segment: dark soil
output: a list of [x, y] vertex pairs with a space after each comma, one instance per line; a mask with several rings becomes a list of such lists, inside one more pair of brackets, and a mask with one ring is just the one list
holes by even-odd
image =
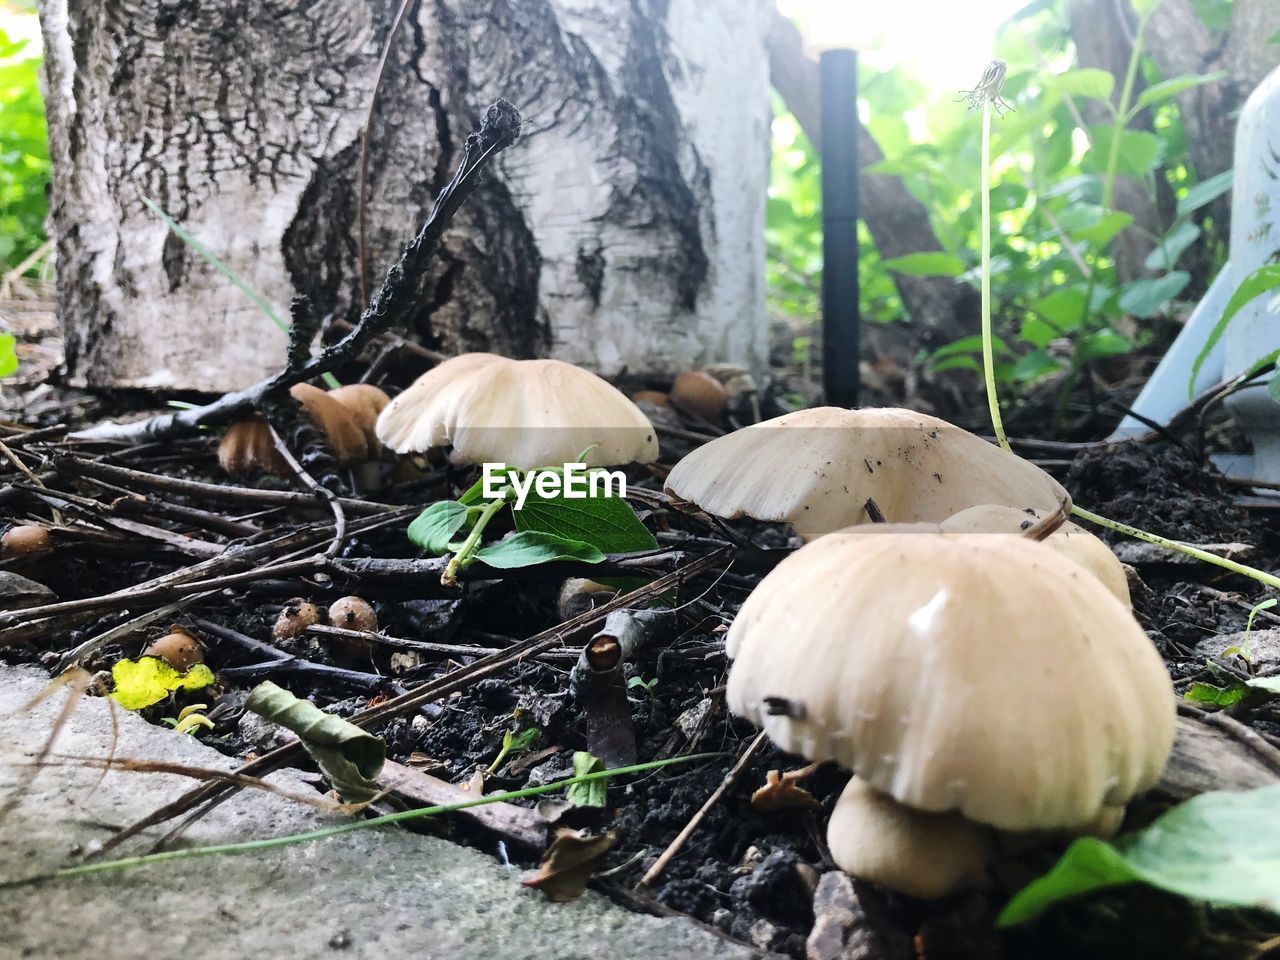
[[[703, 751], [721, 752], [715, 760], [673, 767], [613, 785], [601, 824], [619, 833], [596, 884], [624, 898], [732, 768], [754, 729], [728, 716], [722, 701], [727, 669], [720, 637], [759, 574], [737, 574], [699, 577], [680, 591], [683, 619], [667, 643], [644, 651], [627, 670], [655, 686], [630, 690], [639, 759]], [[1229, 957], [1277, 932], [1276, 920], [1191, 908], [1183, 901], [1136, 887], [1067, 905], [1011, 935], [992, 933], [992, 918], [1009, 894], [1053, 861], [1054, 849], [1002, 866], [997, 887], [986, 895], [927, 905], [859, 884], [859, 898], [880, 938], [879, 957], [906, 958], [1091, 957]], [[760, 948], [800, 958], [813, 921], [813, 893], [823, 873], [833, 869], [824, 849], [824, 823], [848, 775], [827, 764], [802, 783], [822, 805], [821, 812], [760, 814], [749, 801], [769, 770], [799, 769], [805, 761], [768, 748], [758, 755], [650, 890], [655, 900]], [[553, 780], [569, 772], [572, 751], [586, 749], [580, 709], [569, 690], [570, 655], [524, 664], [448, 699], [436, 710], [392, 722], [382, 731], [392, 757], [457, 782], [494, 761], [507, 731], [538, 727], [534, 752], [557, 748], [532, 765], [512, 755], [489, 781], [488, 789], [509, 789]], [[1078, 502], [1118, 520], [1193, 543], [1248, 543], [1269, 559], [1280, 546], [1274, 511], [1241, 509], [1220, 477], [1177, 445], [1164, 444], [1089, 447], [1067, 466], [1063, 479]], [[404, 588], [359, 591], [376, 607], [381, 630], [389, 636], [497, 648], [558, 624], [556, 580], [534, 578], [473, 585], [461, 599], [435, 599]], [[1181, 681], [1204, 676], [1205, 663], [1192, 650], [1203, 637], [1242, 630], [1249, 606], [1262, 596], [1255, 583], [1208, 567], [1156, 563], [1141, 566], [1134, 587], [1135, 610]], [[61, 539], [58, 564], [26, 569], [67, 599], [98, 596], [193, 562], [137, 537], [119, 536], [110, 541]], [[267, 641], [275, 618], [286, 600], [299, 595], [324, 606], [349, 589], [316, 576], [254, 582], [186, 609], [175, 620], [188, 626], [201, 619]], [[386, 687], [410, 686], [469, 661], [470, 656], [395, 657], [392, 650], [353, 654], [312, 638], [281, 646], [310, 660], [387, 677]], [[113, 462], [167, 475], [219, 482], [212, 437], [110, 453]], [[242, 699], [255, 680], [224, 682], [209, 705], [218, 725], [205, 740], [238, 757], [260, 749], [243, 721]], [[110, 612], [27, 645], [0, 649], [5, 658], [55, 664], [65, 652], [128, 616]], [[371, 696], [323, 681], [276, 680], [344, 716], [366, 706]], [[398, 524], [349, 540], [342, 556], [408, 557], [417, 555]], [[260, 662], [262, 657], [194, 626], [215, 672]], [[383, 503], [426, 503], [442, 497], [447, 477], [430, 472], [422, 482], [380, 490]], [[723, 532], [675, 513], [645, 514], [656, 530], [721, 539]], [[97, 671], [138, 652], [156, 630], [97, 652], [85, 666]], [[9, 488], [1, 507], [11, 520], [49, 515], [39, 503]], [[110, 502], [103, 489], [65, 479], [47, 459], [46, 485]], [[780, 530], [745, 530], [763, 546], [778, 548], [788, 542]], [[293, 513], [259, 518], [282, 533], [306, 518]], [[167, 496], [169, 500], [232, 516], [255, 513]], [[489, 851], [495, 839], [472, 829], [457, 836]], [[690, 737], [677, 719], [696, 713], [708, 717]], [[170, 704], [148, 712], [157, 721], [175, 710]], [[637, 485], [659, 489], [654, 477], [635, 477]], [[283, 482], [264, 480], [257, 485], [293, 489]], [[1131, 816], [1151, 816], [1140, 804]], [[193, 535], [217, 542], [206, 530]]]

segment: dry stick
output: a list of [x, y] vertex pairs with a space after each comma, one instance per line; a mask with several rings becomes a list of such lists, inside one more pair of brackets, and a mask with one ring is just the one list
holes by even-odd
[[86, 482], [110, 494], [115, 494], [117, 498], [106, 505], [114, 513], [125, 513], [171, 520], [182, 524], [237, 539], [260, 535], [263, 530], [256, 525], [240, 521], [201, 509], [171, 502], [129, 490], [100, 480], [85, 478]]
[[750, 761], [764, 744], [766, 739], [765, 731], [761, 731], [751, 742], [738, 761], [691, 819], [658, 858], [637, 884], [637, 889], [649, 887], [661, 874], [672, 859], [676, 856], [710, 811], [736, 782]]
[[[43, 489], [47, 489], [43, 482], [4, 442], [0, 440], [0, 452], [19, 472], [25, 476], [33, 486]], [[62, 515], [56, 507], [51, 507], [51, 515], [54, 523], [61, 525], [63, 521]]]
[[366, 198], [369, 164], [369, 144], [372, 133], [376, 107], [395, 41], [415, 0], [402, 0], [391, 26], [384, 44], [373, 89], [371, 90], [364, 129], [361, 138], [360, 161], [356, 186], [358, 242], [357, 255], [359, 289], [362, 303], [368, 300], [368, 271]]
[[331, 558], [337, 556], [346, 540], [346, 516], [336, 494], [316, 481], [297, 460], [274, 426], [267, 424], [275, 449], [299, 481], [314, 493], [316, 497], [328, 505], [334, 516], [334, 535], [324, 555]]
[[320, 681], [330, 681], [345, 688], [352, 688], [367, 694], [386, 687], [401, 689], [388, 677], [315, 662], [293, 655], [272, 645], [240, 633], [232, 629], [205, 619], [195, 619], [194, 625], [208, 634], [236, 644], [271, 659], [264, 663], [220, 669], [219, 676], [244, 679], [270, 674], [278, 676], [305, 676]]
[[298, 366], [288, 367], [276, 375], [247, 388], [227, 393], [215, 402], [200, 407], [172, 412], [129, 424], [108, 423], [77, 434], [83, 439], [147, 442], [194, 434], [200, 427], [227, 423], [256, 409], [268, 396], [329, 372], [351, 359], [379, 333], [407, 322], [419, 307], [429, 276], [428, 267], [454, 214], [478, 184], [480, 171], [501, 151], [515, 142], [520, 130], [520, 114], [509, 102], [501, 98], [487, 109], [479, 131], [467, 137], [461, 162], [452, 180], [440, 193], [432, 211], [418, 234], [411, 240], [350, 333]]
[[172, 603], [141, 614], [115, 626], [84, 642], [62, 656], [57, 669], [61, 672], [73, 665], [81, 663], [91, 653], [109, 644], [119, 642], [154, 623], [172, 617], [187, 607], [213, 594], [203, 593], [182, 598]]
[[1280, 777], [1280, 749], [1268, 742], [1261, 734], [1244, 724], [1225, 714], [1218, 712], [1211, 713], [1203, 711], [1184, 701], [1178, 701], [1178, 712], [1219, 730], [1240, 743], [1261, 760], [1276, 774]]
[[[376, 723], [413, 712], [425, 705], [563, 644], [565, 639], [601, 621], [613, 610], [635, 605], [658, 596], [708, 568], [728, 552], [720, 549], [693, 561], [685, 567], [569, 620], [557, 627], [543, 631], [523, 641], [428, 682], [417, 688], [374, 707], [367, 708], [350, 718], [351, 722], [366, 728]], [[191, 790], [120, 831], [106, 842], [93, 856], [104, 853], [150, 827], [182, 815], [196, 807], [201, 814], [229, 796], [229, 790], [211, 785]], [[238, 773], [257, 776], [298, 759], [301, 747], [296, 743], [279, 747], [240, 767]]]
[[[317, 505], [315, 498], [308, 494], [292, 491], [270, 490], [215, 484], [170, 477], [64, 454], [55, 456], [54, 463], [59, 472], [89, 479], [114, 482], [127, 487], [137, 487], [184, 496], [221, 502], [276, 506], [313, 507]], [[393, 512], [403, 508], [376, 502], [340, 497], [338, 502], [347, 513], [358, 515]]]

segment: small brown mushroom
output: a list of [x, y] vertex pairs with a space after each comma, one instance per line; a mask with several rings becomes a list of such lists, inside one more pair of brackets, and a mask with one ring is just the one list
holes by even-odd
[[713, 376], [703, 371], [688, 371], [679, 375], [673, 383], [670, 393], [670, 402], [679, 409], [712, 423], [720, 422], [729, 396], [723, 384]]
[[[276, 449], [269, 424], [258, 416], [230, 424], [218, 448], [219, 463], [231, 476], [243, 476], [257, 472], [280, 476], [289, 475], [288, 465]], [[336, 460], [343, 464], [364, 459], [369, 453], [364, 434], [355, 417], [343, 404], [332, 398], [325, 391], [308, 384], [298, 384], [290, 389], [291, 396], [300, 403], [315, 426], [324, 433]]]
[[350, 414], [364, 435], [370, 458], [376, 458], [381, 456], [383, 448], [375, 429], [378, 417], [390, 402], [390, 398], [383, 390], [371, 384], [357, 383], [336, 388], [328, 392], [329, 397], [344, 407]]
[[41, 526], [29, 524], [12, 526], [0, 539], [0, 554], [6, 558], [20, 556], [29, 557], [50, 552], [53, 548], [52, 538], [48, 530]]
[[328, 613], [330, 625], [349, 630], [373, 632], [379, 628], [376, 613], [368, 602], [357, 596], [347, 596], [339, 599], [330, 606]]
[[307, 628], [319, 622], [320, 618], [319, 611], [315, 605], [301, 598], [293, 598], [285, 604], [273, 626], [272, 635], [277, 641], [293, 639], [303, 634]]
[[154, 657], [164, 660], [176, 670], [184, 672], [196, 665], [204, 662], [204, 655], [201, 646], [193, 636], [181, 627], [175, 625], [171, 627], [169, 633], [153, 641], [142, 652], [143, 656]]

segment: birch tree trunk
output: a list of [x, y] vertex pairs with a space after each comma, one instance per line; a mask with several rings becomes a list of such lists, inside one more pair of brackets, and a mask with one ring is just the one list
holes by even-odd
[[[425, 216], [484, 107], [499, 95], [515, 101], [527, 118], [525, 138], [503, 156], [448, 235], [411, 337], [444, 352], [487, 349], [513, 356], [554, 355], [605, 373], [669, 374], [712, 359], [757, 364], [764, 356], [763, 221], [768, 175], [769, 113], [765, 0], [420, 0], [396, 41], [376, 106], [367, 194], [370, 277], [374, 285]], [[71, 380], [92, 385], [226, 390], [246, 385], [279, 368], [286, 340], [249, 299], [169, 231], [141, 202], [151, 197], [287, 318], [290, 297], [307, 293], [318, 311], [352, 319], [360, 312], [355, 211], [361, 130], [396, 3], [386, 0], [41, 0], [53, 182], [50, 220], [58, 251], [58, 294]]]

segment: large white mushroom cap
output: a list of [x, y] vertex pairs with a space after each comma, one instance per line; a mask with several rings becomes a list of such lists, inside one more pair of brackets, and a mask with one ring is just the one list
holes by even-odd
[[817, 539], [783, 561], [748, 598], [726, 637], [726, 650], [733, 659], [726, 696], [731, 710], [762, 727], [780, 748], [816, 760], [835, 760], [896, 800], [923, 811], [956, 811], [971, 820], [1011, 831], [1082, 828], [1096, 822], [1104, 806], [1118, 806], [1156, 782], [1172, 749], [1176, 702], [1162, 659], [1126, 607], [1086, 570], [1041, 543], [1004, 536], [886, 532], [877, 536], [835, 534]]
[[[1076, 562], [1092, 573], [1119, 599], [1128, 606], [1131, 602], [1128, 580], [1124, 567], [1106, 543], [1077, 524], [1067, 521], [1041, 542]], [[987, 504], [966, 509], [942, 522], [939, 529], [946, 533], [984, 533], [1018, 535], [1042, 519], [1041, 514], [1029, 508], [1021, 509], [1001, 505]]]
[[723, 436], [693, 451], [676, 465], [665, 482], [668, 493], [713, 515], [729, 519], [746, 516], [759, 520], [790, 523], [805, 540], [868, 520], [864, 506], [872, 498], [890, 522], [939, 522], [967, 507], [992, 503], [1052, 510], [1069, 495], [1054, 479], [1034, 465], [938, 418], [899, 408], [846, 409], [825, 406], [784, 415]]
[[475, 463], [498, 462], [521, 468], [556, 466], [575, 461], [589, 447], [585, 462], [596, 467], [654, 460], [659, 452], [655, 431], [645, 415], [621, 392], [593, 373], [558, 360], [509, 360], [489, 353], [463, 354], [434, 367], [389, 404], [377, 420], [377, 434], [384, 444], [399, 453], [416, 452], [451, 444], [457, 454]]

